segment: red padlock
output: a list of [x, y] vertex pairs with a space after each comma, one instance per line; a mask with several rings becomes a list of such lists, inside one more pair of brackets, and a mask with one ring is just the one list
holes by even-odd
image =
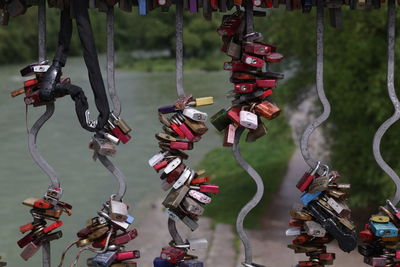
[[171, 247], [164, 247], [162, 250], [160, 257], [162, 259], [172, 263], [177, 263], [183, 260], [186, 253], [185, 251], [177, 248]]
[[182, 131], [177, 124], [173, 123], [172, 122], [170, 127], [182, 138], [185, 138], [185, 135]]
[[34, 202], [34, 207], [40, 209], [49, 209], [53, 207], [53, 205], [52, 204], [48, 202], [43, 199], [40, 199]]
[[257, 87], [261, 87], [274, 88], [276, 87], [276, 82], [278, 81], [271, 79], [267, 79], [269, 80], [256, 80], [256, 83]]
[[154, 165], [153, 168], [158, 172], [162, 169], [166, 167], [168, 165], [168, 161], [166, 160], [164, 160]]
[[170, 142], [170, 147], [171, 149], [186, 150], [192, 150], [193, 148], [193, 143], [189, 142], [176, 141], [174, 142]]
[[234, 92], [239, 93], [250, 93], [254, 91], [255, 85], [256, 84], [250, 83], [239, 83], [234, 85]]
[[265, 62], [263, 59], [257, 57], [244, 54], [242, 58], [242, 62], [248, 65], [253, 67], [262, 68], [264, 66]]
[[123, 144], [126, 144], [131, 138], [132, 137], [128, 134], [124, 134], [118, 127], [116, 127], [110, 123], [111, 131], [115, 137], [116, 136]]
[[272, 63], [278, 62], [282, 61], [284, 57], [282, 57], [284, 56], [278, 53], [274, 53], [267, 55], [265, 58], [266, 61]]
[[45, 233], [48, 233], [57, 228], [61, 227], [63, 224], [63, 222], [61, 221], [57, 221], [47, 227], [43, 229], [44, 234]]
[[121, 252], [116, 253], [116, 261], [122, 261], [131, 259], [135, 259], [140, 258], [140, 251], [136, 250], [131, 251]]
[[335, 260], [335, 253], [322, 253], [320, 254], [319, 255], [319, 260], [326, 261], [331, 261]]
[[359, 232], [359, 237], [363, 242], [367, 243], [372, 242], [374, 238], [374, 234], [368, 229], [366, 229], [364, 230]]
[[19, 228], [19, 230], [21, 233], [25, 233], [33, 229], [34, 227], [32, 223], [28, 223], [24, 225]]
[[296, 186], [301, 192], [304, 192], [309, 186], [314, 179], [318, 177], [317, 172], [319, 168], [320, 164], [320, 162], [319, 161], [316, 167], [316, 168], [310, 171], [306, 172], [303, 176], [298, 182]]
[[233, 107], [228, 111], [227, 115], [231, 121], [237, 125], [240, 125], [240, 115], [241, 107], [239, 106], [234, 106], [236, 107]]
[[246, 44], [244, 47], [244, 51], [247, 53], [258, 55], [265, 56], [271, 53], [271, 47], [265, 44], [259, 43], [249, 43], [251, 44]]
[[300, 245], [305, 243], [309, 241], [313, 238], [312, 236], [304, 235], [300, 235], [298, 236], [291, 242], [295, 245]]
[[210, 185], [206, 184], [208, 185], [200, 185], [200, 189], [199, 191], [203, 193], [212, 193], [217, 194], [219, 191], [219, 186], [217, 185]]
[[263, 99], [271, 95], [272, 95], [273, 91], [274, 90], [269, 89], [265, 91], [264, 91], [262, 95], [258, 97], [261, 99]]

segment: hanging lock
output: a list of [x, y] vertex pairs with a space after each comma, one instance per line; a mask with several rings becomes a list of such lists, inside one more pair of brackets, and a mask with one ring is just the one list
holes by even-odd
[[95, 256], [92, 260], [92, 265], [95, 267], [106, 267], [111, 265], [116, 259], [116, 252], [107, 252], [103, 253], [100, 253]]
[[193, 252], [196, 252], [200, 250], [206, 250], [208, 247], [208, 243], [207, 239], [203, 238], [193, 238], [195, 239], [190, 239], [186, 240], [186, 244], [182, 245], [174, 245], [174, 247], [179, 248], [187, 249]]
[[181, 164], [171, 172], [168, 174], [162, 174], [160, 178], [161, 179], [165, 181], [170, 184], [173, 184], [181, 175], [184, 171], [186, 167], [186, 165], [182, 163], [183, 164]]
[[177, 263], [183, 260], [186, 253], [184, 250], [173, 247], [164, 247], [162, 250], [160, 257], [163, 260], [165, 260], [172, 263]]
[[177, 157], [170, 162], [169, 163], [165, 168], [164, 170], [164, 174], [168, 174], [170, 173], [179, 166], [182, 162], [181, 158]]
[[166, 260], [162, 259], [158, 257], [154, 259], [153, 264], [154, 267], [174, 267], [177, 266], [173, 263]]
[[234, 140], [237, 127], [233, 124], [228, 124], [230, 125], [226, 128], [224, 138], [223, 146], [228, 147], [232, 146], [234, 144]]
[[300, 179], [296, 185], [297, 188], [302, 192], [306, 191], [306, 190], [314, 179], [317, 177], [319, 177], [318, 173], [317, 173], [320, 167], [321, 163], [319, 162], [318, 162], [315, 168], [305, 173], [301, 179]]
[[210, 118], [210, 121], [216, 129], [220, 132], [224, 130], [230, 123], [230, 117], [228, 116], [228, 112], [226, 109], [222, 109], [219, 111]]
[[211, 197], [210, 197], [205, 194], [195, 190], [191, 190], [188, 192], [189, 196], [198, 201], [204, 204], [209, 204], [211, 201], [212, 200]]
[[[186, 138], [190, 141], [197, 141], [199, 140], [186, 125], [186, 124], [183, 123], [184, 120], [183, 120], [177, 116], [172, 118], [171, 119], [172, 124], [171, 125], [172, 129], [178, 128], [179, 131], [175, 131], [181, 136], [179, 133], [179, 132], [183, 134], [183, 137], [181, 138]], [[172, 126], [176, 126], [175, 128]]]
[[168, 152], [161, 152], [155, 155], [151, 158], [148, 161], [148, 165], [149, 163], [150, 167], [154, 167], [154, 166], [162, 161], [163, 161], [163, 159], [167, 156]]
[[201, 112], [193, 108], [185, 108], [182, 114], [188, 118], [198, 122], [204, 122], [206, 121], [208, 116], [207, 113], [203, 112]]
[[261, 120], [262, 119], [258, 118], [258, 127], [254, 130], [250, 130], [247, 134], [245, 141], [248, 142], [254, 142], [260, 138], [266, 135], [268, 131], [264, 124]]
[[186, 212], [193, 216], [201, 216], [204, 212], [204, 208], [197, 202], [194, 199], [186, 197], [185, 199], [184, 197], [182, 204]]
[[254, 56], [246, 55], [248, 54], [243, 54], [242, 61], [244, 63], [250, 66], [258, 68], [262, 68], [264, 66], [265, 62], [264, 60]]
[[255, 88], [255, 84], [253, 83], [239, 83], [234, 85], [234, 92], [239, 93], [249, 93], [253, 92]]
[[217, 194], [219, 191], [219, 187], [218, 185], [214, 185], [204, 184], [205, 185], [195, 186], [190, 186], [190, 189], [193, 189], [198, 190], [203, 193], [212, 193]]
[[105, 139], [96, 137], [97, 136], [93, 136], [92, 139], [89, 144], [89, 149], [93, 150], [100, 155], [105, 156], [115, 156], [116, 152], [116, 149], [113, 144], [109, 141]]
[[113, 113], [111, 111], [110, 116], [111, 116], [113, 125], [117, 126], [126, 136], [129, 132], [133, 131], [132, 130], [124, 120], [119, 117], [118, 117]]
[[173, 188], [176, 189], [180, 188], [181, 186], [189, 181], [189, 184], [193, 178], [195, 174], [194, 170], [187, 167], [186, 168], [173, 185]]
[[35, 244], [34, 242], [30, 242], [25, 248], [20, 255], [22, 258], [23, 259], [26, 261], [30, 258], [35, 255], [40, 248], [41, 246], [41, 244]]
[[244, 52], [248, 53], [262, 56], [266, 56], [270, 54], [271, 53], [276, 51], [276, 47], [265, 44], [259, 43], [245, 43], [244, 48]]
[[196, 260], [185, 260], [181, 262], [180, 262], [178, 266], [179, 267], [204, 267], [204, 263], [200, 261]]
[[307, 235], [315, 237], [323, 237], [326, 235], [326, 231], [319, 223], [312, 221], [306, 221], [304, 224], [304, 230], [306, 231]]
[[245, 64], [241, 62], [225, 62], [224, 65], [224, 70], [231, 71], [250, 71], [251, 69], [251, 67], [246, 64]]
[[115, 237], [112, 242], [115, 245], [120, 246], [126, 244], [132, 240], [134, 240], [137, 236], [138, 234], [136, 229], [133, 229], [129, 231], [129, 232], [121, 234]]
[[257, 87], [270, 88], [275, 88], [277, 84], [277, 80], [273, 79], [268, 79], [266, 80], [256, 80], [256, 85]]
[[128, 207], [125, 203], [111, 199], [110, 202], [110, 209], [109, 214], [110, 218], [119, 222], [124, 222], [128, 217]]
[[223, 17], [222, 24], [218, 27], [217, 31], [220, 36], [230, 36], [234, 35], [238, 28], [239, 28], [242, 21], [243, 13], [233, 13], [235, 14], [228, 15], [224, 15]]
[[254, 104], [250, 109], [250, 111], [248, 111], [244, 110], [244, 106], [241, 110], [239, 114], [239, 124], [244, 127], [250, 129], [254, 130], [255, 129], [258, 127], [258, 119], [257, 115], [251, 112], [253, 110], [254, 106]]
[[187, 186], [185, 185], [177, 189], [172, 189], [166, 197], [162, 204], [167, 208], [177, 208], [182, 201], [184, 199], [190, 188]]
[[112, 134], [116, 137], [124, 144], [126, 144], [131, 138], [132, 137], [128, 134], [125, 134], [120, 128], [116, 126], [109, 120], [108, 119], [108, 124], [110, 128]]
[[116, 253], [116, 261], [121, 261], [133, 259], [137, 259], [140, 258], [140, 251], [136, 250], [132, 250], [134, 251], [130, 251], [120, 252]]
[[265, 101], [257, 105], [255, 105], [254, 109], [256, 113], [257, 114], [267, 119], [267, 120], [271, 120], [275, 118], [279, 115], [281, 111], [278, 107], [271, 103], [267, 101]]
[[344, 203], [339, 202], [332, 198], [328, 198], [328, 200], [327, 202], [332, 208], [339, 216], [349, 218], [351, 213], [351, 211], [348, 206]]

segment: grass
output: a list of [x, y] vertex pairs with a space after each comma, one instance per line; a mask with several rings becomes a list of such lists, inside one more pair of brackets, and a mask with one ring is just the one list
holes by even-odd
[[[176, 69], [175, 64], [175, 58], [163, 58], [139, 59], [135, 59], [128, 55], [126, 55], [118, 59], [117, 67], [121, 69], [138, 71], [151, 72], [164, 72], [168, 71], [175, 72]], [[227, 57], [220, 53], [217, 55], [211, 55], [205, 58], [191, 58], [185, 59], [184, 64], [185, 70], [195, 70], [214, 71], [218, 71], [222, 69], [224, 61], [227, 61]]]
[[[265, 136], [253, 143], [246, 143], [243, 139], [241, 143], [241, 151], [242, 155], [257, 171], [263, 179], [265, 186], [265, 194], [260, 204], [245, 218], [245, 227], [254, 229], [259, 227], [270, 197], [277, 191], [286, 171], [288, 162], [295, 148], [291, 135], [291, 129], [283, 115], [275, 120], [267, 123], [270, 132]], [[199, 169], [206, 169], [208, 174], [212, 177], [212, 182], [220, 186], [220, 193], [213, 197], [213, 202], [207, 205], [205, 215], [211, 217], [215, 223], [225, 223], [235, 225], [237, 216], [242, 207], [252, 198], [255, 193], [256, 188], [255, 184], [248, 174], [239, 167], [234, 159], [230, 148], [221, 147], [211, 150], [198, 165]]]

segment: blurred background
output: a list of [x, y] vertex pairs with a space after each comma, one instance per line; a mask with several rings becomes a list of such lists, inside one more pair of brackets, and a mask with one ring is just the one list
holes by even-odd
[[[356, 223], [362, 225], [370, 214], [394, 194], [395, 186], [377, 165], [372, 154], [372, 139], [379, 125], [394, 112], [386, 90], [386, 4], [381, 10], [365, 11], [343, 10], [343, 30], [334, 30], [326, 20], [325, 50], [325, 89], [332, 106], [332, 116], [311, 139], [313, 153], [341, 172], [343, 181], [352, 183], [350, 202]], [[274, 92], [274, 100], [284, 110], [284, 114], [274, 121], [266, 122], [270, 134], [254, 143], [242, 143], [243, 155], [263, 177], [267, 189], [262, 202], [244, 221], [254, 243], [256, 260], [267, 266], [292, 266], [298, 258], [285, 246], [291, 241], [283, 236], [289, 218], [288, 211], [300, 195], [294, 185], [307, 168], [297, 150], [299, 136], [308, 123], [321, 112], [320, 105], [315, 96], [315, 11], [305, 14], [277, 9], [268, 12], [266, 17], [256, 18], [255, 29], [263, 33], [266, 43], [278, 46], [278, 51], [285, 56], [284, 62], [272, 67], [277, 71], [285, 72], [285, 78]], [[128, 178], [128, 191], [125, 199], [137, 221], [139, 236], [130, 246], [143, 251], [140, 266], [151, 266], [151, 261], [169, 240], [166, 230], [166, 218], [160, 206], [160, 201], [165, 193], [161, 190], [158, 175], [147, 165], [147, 160], [158, 151], [154, 134], [162, 129], [155, 110], [160, 106], [172, 103], [176, 99], [174, 63], [175, 14], [173, 8], [167, 13], [156, 10], [146, 17], [116, 11], [117, 84], [123, 107], [122, 116], [133, 129], [132, 142], [118, 148], [117, 156], [113, 160]], [[30, 221], [29, 208], [20, 204], [26, 197], [43, 195], [49, 183], [48, 179], [34, 163], [27, 150], [26, 112], [22, 97], [12, 99], [8, 94], [13, 90], [21, 87], [24, 79], [18, 75], [21, 68], [37, 60], [37, 45], [36, 8], [30, 8], [25, 15], [11, 20], [9, 26], [0, 28], [0, 76], [1, 80], [0, 121], [3, 126], [0, 132], [2, 154], [0, 164], [2, 172], [1, 187], [1, 207], [0, 253], [11, 266], [28, 266], [19, 256], [20, 251], [15, 242], [22, 237], [17, 228]], [[53, 266], [57, 263], [63, 248], [75, 239], [75, 233], [83, 228], [86, 220], [94, 215], [116, 187], [115, 179], [97, 162], [93, 162], [91, 152], [87, 147], [91, 136], [79, 126], [72, 100], [66, 97], [56, 101], [56, 113], [39, 134], [38, 143], [40, 151], [59, 174], [65, 192], [63, 200], [74, 205], [73, 216], [64, 218], [63, 239], [52, 243]], [[196, 235], [209, 237], [212, 246], [205, 254], [207, 266], [235, 266], [240, 260], [240, 242], [234, 235], [235, 219], [240, 209], [254, 194], [255, 186], [249, 177], [237, 167], [229, 148], [222, 148], [222, 137], [209, 125], [210, 130], [190, 154], [191, 166], [206, 169], [213, 182], [221, 186], [221, 191], [206, 208], [206, 217]], [[222, 71], [223, 62], [230, 60], [219, 51], [221, 41], [216, 31], [223, 15], [215, 14], [212, 21], [205, 21], [200, 15], [186, 14], [184, 31], [185, 51], [185, 91], [197, 97], [212, 95], [215, 99], [215, 105], [203, 108], [210, 116], [229, 104], [226, 94], [232, 87], [228, 73]], [[70, 77], [73, 83], [82, 86], [91, 102], [92, 111], [94, 106], [78, 39], [75, 34], [64, 75]], [[381, 146], [383, 156], [394, 169], [399, 172], [400, 124], [396, 123], [384, 137]], [[92, 23], [100, 55], [105, 52], [105, 14], [91, 10]], [[51, 9], [48, 13], [48, 59], [52, 58], [57, 43], [58, 21], [58, 10]], [[352, 260], [358, 265], [363, 261], [359, 255], [338, 256], [337, 266], [352, 266]], [[44, 108], [29, 108], [27, 118], [28, 128], [44, 112]], [[27, 263], [31, 266], [41, 266], [39, 253]], [[396, 64], [400, 60], [399, 46], [396, 46]], [[105, 71], [105, 56], [101, 56], [102, 67]], [[85, 255], [78, 266], [84, 266]]]

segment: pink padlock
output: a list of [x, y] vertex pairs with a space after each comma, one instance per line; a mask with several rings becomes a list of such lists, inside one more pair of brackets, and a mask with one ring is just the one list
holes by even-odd
[[215, 194], [219, 192], [219, 186], [217, 185], [213, 185], [208, 184], [204, 185], [196, 186], [192, 186], [189, 188], [198, 190], [203, 193], [213, 193]]
[[136, 250], [132, 251], [122, 252], [116, 253], [116, 261], [122, 261], [131, 259], [135, 259], [140, 258], [140, 251]]
[[398, 259], [400, 259], [400, 250], [397, 250], [395, 254], [395, 258]]
[[170, 148], [172, 149], [185, 150], [189, 150], [193, 149], [193, 143], [189, 142], [174, 141], [176, 142], [171, 142], [170, 144]]
[[196, 137], [192, 132], [186, 125], [186, 124], [183, 123], [179, 125], [180, 130], [184, 133], [186, 138], [190, 141], [193, 142], [195, 138], [196, 140]]

